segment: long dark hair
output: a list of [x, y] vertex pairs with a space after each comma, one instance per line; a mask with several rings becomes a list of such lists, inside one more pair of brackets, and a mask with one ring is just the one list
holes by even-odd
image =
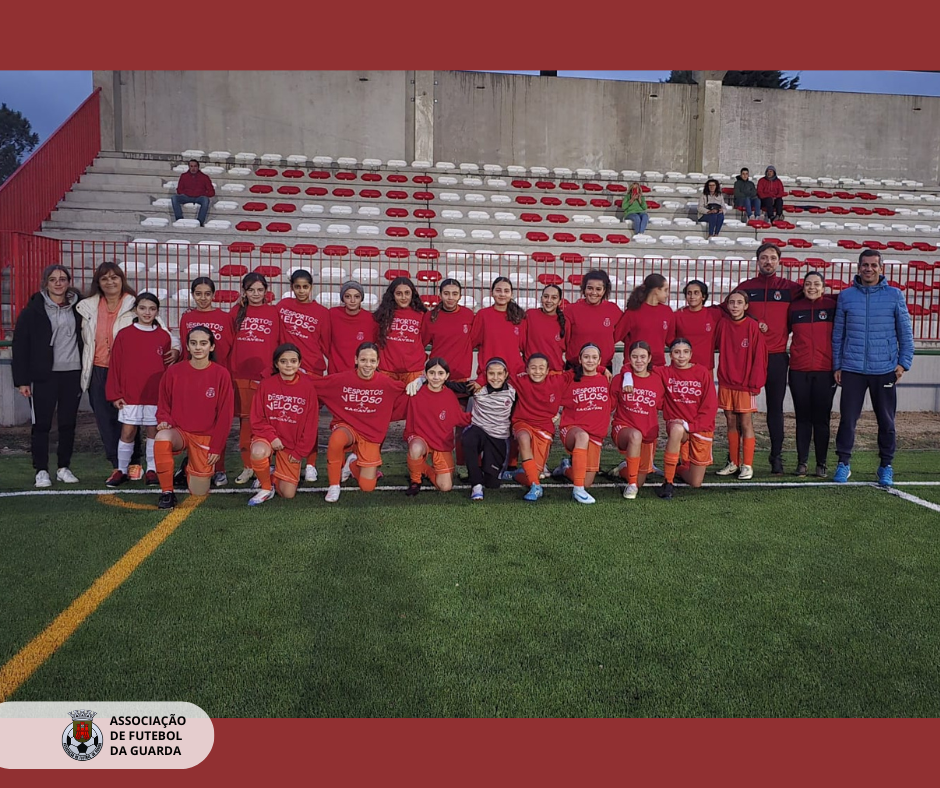
[[[137, 295], [133, 305], [133, 309], [136, 310], [137, 306], [143, 301], [149, 301], [155, 304], [159, 311], [160, 306], [160, 302], [158, 297], [154, 294], [148, 291], [146, 291]], [[137, 323], [139, 318], [135, 315], [132, 322]], [[155, 325], [159, 325], [155, 319]]]
[[609, 298], [612, 286], [609, 276], [606, 271], [598, 269], [592, 269], [585, 273], [582, 278], [580, 289], [582, 296], [585, 294], [587, 283], [592, 280], [599, 281], [604, 285], [604, 299]]
[[[513, 298], [508, 302], [506, 312], [507, 318], [513, 325], [519, 325], [525, 317], [525, 310], [516, 303]], [[490, 290], [491, 296], [496, 285], [505, 282], [509, 284], [511, 290], [513, 290], [512, 281], [507, 277], [503, 276], [499, 276], [491, 283]]]
[[200, 276], [193, 279], [191, 283], [190, 292], [194, 293], [197, 286], [202, 285], [208, 285], [213, 293], [217, 290], [214, 282], [209, 276]]
[[[456, 286], [461, 293], [462, 293], [463, 288], [460, 282], [454, 278], [445, 278], [440, 283], [438, 290], [441, 294], [446, 286]], [[443, 309], [443, 302], [439, 301], [430, 311], [430, 321], [433, 323], [437, 321], [440, 313]]]
[[205, 333], [209, 336], [211, 343], [211, 349], [208, 357], [210, 361], [215, 362], [215, 351], [216, 339], [214, 333], [209, 327], [202, 325], [193, 325], [186, 334], [185, 345], [188, 350], [188, 342], [193, 333], [199, 331]]
[[451, 371], [447, 362], [444, 358], [437, 356], [428, 358], [424, 367], [425, 374], [434, 366], [440, 366], [449, 376]]
[[378, 326], [377, 344], [384, 349], [387, 341], [387, 336], [392, 324], [395, 312], [398, 308], [394, 293], [397, 288], [402, 285], [409, 286], [411, 293], [410, 308], [420, 313], [427, 312], [427, 308], [421, 300], [416, 287], [409, 277], [396, 277], [389, 284], [373, 317]]
[[709, 290], [707, 284], [701, 280], [693, 279], [688, 282], [683, 289], [683, 295], [686, 296], [690, 286], [695, 285], [699, 287], [703, 297], [703, 303], [709, 299]]
[[260, 273], [252, 272], [245, 275], [241, 281], [241, 286], [243, 293], [239, 299], [239, 306], [234, 323], [235, 334], [239, 331], [242, 324], [247, 314], [248, 302], [247, 296], [245, 292], [253, 283], [260, 282], [267, 292], [268, 284], [266, 278]]
[[67, 302], [69, 294], [74, 294], [81, 299], [81, 294], [79, 290], [72, 285], [72, 278], [71, 273], [66, 266], [59, 264], [52, 264], [43, 269], [41, 276], [40, 286], [40, 290], [47, 290], [48, 281], [52, 274], [56, 272], [61, 272], [65, 274], [68, 282], [68, 286], [65, 295]]
[[97, 295], [103, 297], [105, 296], [100, 286], [100, 280], [106, 273], [113, 273], [121, 279], [122, 285], [122, 293], [136, 296], [136, 290], [129, 285], [125, 272], [118, 263], [111, 261], [104, 261], [96, 268], [87, 296], [90, 297]]
[[665, 285], [668, 280], [660, 274], [652, 273], [645, 277], [643, 283], [635, 288], [632, 292], [629, 298], [626, 306], [627, 310], [638, 310], [645, 301], [647, 296], [651, 290], [659, 289]]
[[563, 293], [561, 289], [558, 285], [551, 284], [544, 286], [542, 293], [544, 294], [549, 288], [553, 288], [557, 290], [560, 298], [561, 299], [555, 313], [558, 321], [559, 329], [559, 336], [563, 338], [565, 335], [565, 331], [566, 323], [564, 313], [561, 305], [564, 299]]
[[[703, 194], [707, 196], [716, 196], [721, 195], [721, 189], [720, 184], [717, 179], [709, 178], [705, 183], [703, 187]], [[713, 193], [709, 191], [709, 184], [713, 183], [715, 184], [715, 192]]]
[[274, 375], [279, 374], [277, 363], [279, 359], [284, 353], [293, 351], [297, 354], [299, 363], [302, 359], [302, 355], [298, 346], [292, 343], [283, 343], [278, 346], [273, 353], [272, 368], [272, 374]]
[[[582, 364], [580, 362], [580, 358], [585, 349], [592, 347], [600, 351], [599, 347], [594, 342], [588, 342], [582, 346], [578, 353], [578, 361], [573, 365], [574, 381], [578, 382], [582, 379], [584, 372]], [[598, 370], [602, 368], [599, 363]]]

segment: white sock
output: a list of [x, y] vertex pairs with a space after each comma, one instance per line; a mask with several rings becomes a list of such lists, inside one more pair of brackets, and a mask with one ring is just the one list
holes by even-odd
[[134, 446], [134, 442], [126, 442], [119, 439], [117, 452], [118, 458], [118, 469], [125, 474], [127, 474], [130, 461], [133, 454]]
[[155, 438], [146, 438], [146, 453], [147, 469], [150, 470], [156, 471], [156, 467], [154, 451]]

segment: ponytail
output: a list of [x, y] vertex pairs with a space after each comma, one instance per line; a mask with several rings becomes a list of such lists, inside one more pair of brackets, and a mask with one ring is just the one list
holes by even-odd
[[668, 281], [665, 277], [660, 274], [652, 273], [647, 275], [642, 284], [636, 287], [632, 292], [627, 303], [626, 308], [631, 311], [638, 310], [645, 301], [650, 291], [663, 287]]
[[[247, 314], [248, 305], [247, 294], [243, 292], [239, 300], [239, 308], [236, 314], [234, 322], [234, 331], [237, 334]], [[262, 274], [251, 272], [243, 277], [241, 284], [241, 290], [246, 291], [253, 283], [260, 282], [267, 292], [268, 284], [265, 278]]]
[[[461, 293], [463, 289], [461, 284], [456, 278], [446, 278], [439, 284], [439, 293], [442, 293], [444, 288], [447, 286], [456, 286]], [[432, 323], [436, 322], [443, 308], [443, 301], [438, 301], [430, 311], [430, 316], [429, 318]]]

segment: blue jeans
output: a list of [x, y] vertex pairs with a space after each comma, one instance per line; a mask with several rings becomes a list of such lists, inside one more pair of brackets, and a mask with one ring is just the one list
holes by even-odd
[[708, 233], [710, 236], [718, 234], [723, 226], [724, 216], [724, 212], [718, 212], [714, 213], [708, 213], [699, 219], [699, 221], [706, 221], [708, 228]]
[[644, 212], [642, 213], [635, 213], [627, 216], [624, 218], [632, 220], [634, 233], [638, 234], [645, 233], [649, 220], [649, 214]]
[[747, 219], [751, 218], [753, 213], [753, 218], [760, 218], [761, 212], [761, 200], [757, 197], [753, 197], [751, 198], [744, 198], [743, 203], [740, 207], [744, 210]]
[[185, 195], [175, 194], [171, 196], [171, 201], [175, 217], [178, 220], [183, 218], [181, 204], [190, 204], [194, 203], [199, 206], [198, 217], [200, 225], [204, 225], [207, 217], [209, 206], [209, 198], [205, 196], [197, 197], [190, 197]]

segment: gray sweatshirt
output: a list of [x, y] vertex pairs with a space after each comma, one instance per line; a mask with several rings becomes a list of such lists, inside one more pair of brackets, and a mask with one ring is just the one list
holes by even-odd
[[49, 319], [52, 330], [53, 363], [52, 372], [81, 370], [81, 359], [78, 346], [75, 316], [72, 309], [79, 299], [78, 293], [71, 290], [66, 293], [66, 305], [61, 306], [52, 300], [44, 288], [42, 294], [45, 304], [46, 313]]

